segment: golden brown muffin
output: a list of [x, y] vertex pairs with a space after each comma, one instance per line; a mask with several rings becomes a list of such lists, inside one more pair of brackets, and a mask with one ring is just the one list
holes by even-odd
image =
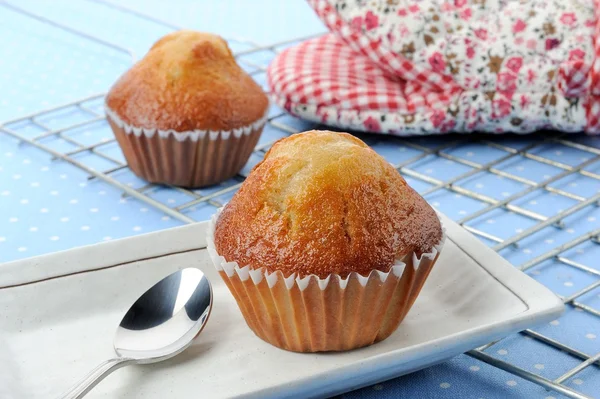
[[109, 121], [132, 170], [141, 177], [153, 182], [195, 187], [216, 183], [234, 175], [243, 167], [260, 136], [268, 107], [268, 98], [255, 81], [239, 67], [225, 41], [220, 37], [205, 33], [183, 30], [166, 35], [154, 44], [145, 57], [118, 79], [107, 95], [106, 104]]
[[353, 271], [365, 276], [374, 269], [387, 272], [396, 260], [414, 252], [418, 255], [429, 250], [440, 241], [442, 234], [440, 222], [433, 209], [411, 188], [391, 165], [360, 140], [348, 134], [315, 131], [292, 136], [278, 142], [267, 153], [264, 160], [256, 166], [242, 187], [221, 213], [215, 232], [216, 249], [225, 259], [235, 261], [242, 265], [260, 266], [271, 272], [279, 270], [286, 276], [296, 272], [301, 276], [313, 274], [325, 279], [332, 272], [344, 277]]
[[248, 325], [260, 338], [280, 348], [301, 352], [336, 351], [358, 348], [383, 340], [393, 333], [411, 308], [443, 248], [444, 236], [440, 222], [432, 208], [408, 185], [390, 164], [359, 140], [348, 134], [311, 131], [278, 141], [254, 169], [235, 196], [210, 222], [207, 238], [207, 247], [214, 264], [233, 295]]

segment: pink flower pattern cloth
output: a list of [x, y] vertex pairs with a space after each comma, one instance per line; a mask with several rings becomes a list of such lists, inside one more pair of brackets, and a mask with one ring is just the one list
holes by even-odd
[[597, 56], [600, 43], [596, 43], [599, 30], [598, 13], [599, 0], [308, 0], [332, 33], [283, 51], [271, 64], [268, 73], [270, 87], [275, 101], [291, 113], [307, 119], [347, 129], [404, 135], [478, 131], [526, 133], [542, 129], [552, 129], [569, 132], [600, 133], [600, 62]]

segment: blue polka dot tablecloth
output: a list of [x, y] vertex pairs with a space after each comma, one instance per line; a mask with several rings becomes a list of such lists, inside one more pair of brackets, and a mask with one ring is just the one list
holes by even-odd
[[[233, 51], [244, 53], [237, 60], [261, 85], [265, 86], [265, 69], [275, 53], [301, 39], [326, 31], [304, 0], [250, 2], [241, 0], [203, 1], [109, 0], [9, 0], [0, 3], [0, 152], [0, 263], [182, 225], [182, 219], [200, 221], [208, 219], [221, 204], [229, 200], [244, 177], [277, 139], [315, 126], [274, 109], [256, 150], [238, 177], [214, 187], [190, 191], [148, 185], [122, 166], [124, 159], [103, 116], [103, 95], [119, 75], [144, 54], [155, 40], [178, 26], [217, 33], [229, 39]], [[467, 354], [415, 373], [342, 395], [346, 398], [537, 398], [600, 397], [600, 157], [600, 139], [580, 135], [564, 136], [546, 133], [527, 136], [447, 136], [403, 139], [364, 134], [358, 135], [400, 170], [409, 183], [435, 207], [455, 220], [515, 265], [565, 299], [567, 310], [560, 319], [502, 340], [484, 349], [484, 354], [505, 368], [515, 367], [547, 381], [558, 380], [567, 391], [564, 395], [502, 370]], [[105, 172], [121, 186], [138, 190], [151, 199], [171, 209], [180, 208], [181, 214], [163, 211], [145, 201], [123, 194], [122, 190], [53, 155], [65, 155], [94, 172]], [[35, 141], [38, 146], [25, 143], [16, 136]]]

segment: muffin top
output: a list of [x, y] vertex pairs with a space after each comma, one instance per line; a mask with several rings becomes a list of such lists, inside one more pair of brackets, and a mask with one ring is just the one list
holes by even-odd
[[249, 125], [258, 120], [264, 115], [268, 106], [268, 98], [255, 81], [238, 66], [226, 42], [218, 36], [210, 34], [186, 30], [182, 30], [167, 35], [156, 42], [145, 56], [116, 81], [107, 96], [106, 103], [124, 122], [137, 127], [167, 130], [171, 129], [179, 132], [197, 129], [208, 130], [230, 130]]
[[270, 273], [279, 270], [287, 277], [294, 272], [301, 276], [314, 274], [322, 278], [334, 273], [345, 277], [354, 271], [366, 277], [374, 268], [387, 273], [396, 260], [415, 252], [419, 255], [432, 250], [442, 237], [441, 224], [435, 212], [420, 195], [415, 192], [389, 163], [360, 140], [348, 134], [325, 131], [311, 131], [280, 140], [269, 150], [262, 162], [256, 165], [240, 189], [222, 211], [215, 226], [214, 242], [217, 252], [228, 261], [236, 261], [241, 267], [249, 265], [253, 268], [265, 267]]

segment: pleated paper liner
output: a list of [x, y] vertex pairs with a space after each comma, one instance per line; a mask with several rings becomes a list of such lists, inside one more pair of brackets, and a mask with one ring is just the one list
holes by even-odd
[[159, 183], [192, 188], [207, 186], [226, 180], [234, 176], [241, 170], [248, 160], [261, 135], [266, 119], [266, 115], [250, 125], [227, 131], [215, 131], [197, 130], [184, 132], [168, 131], [135, 127], [124, 123], [114, 111], [105, 106], [108, 120], [130, 168], [136, 175], [152, 183]]
[[207, 238], [207, 248], [213, 263], [234, 297], [250, 329], [263, 340], [282, 349], [298, 352], [342, 351], [367, 346], [385, 339], [395, 331], [412, 306], [425, 282], [443, 247], [445, 239], [445, 230], [440, 242], [418, 259], [414, 252], [396, 263], [387, 274], [374, 269], [367, 277], [353, 272], [345, 279], [334, 273], [324, 279], [312, 275], [300, 278], [293, 274], [287, 278], [279, 271], [270, 274], [263, 268], [253, 269], [249, 266], [241, 267], [235, 262], [228, 262], [217, 253], [214, 243], [214, 231], [220, 209], [209, 223]]

